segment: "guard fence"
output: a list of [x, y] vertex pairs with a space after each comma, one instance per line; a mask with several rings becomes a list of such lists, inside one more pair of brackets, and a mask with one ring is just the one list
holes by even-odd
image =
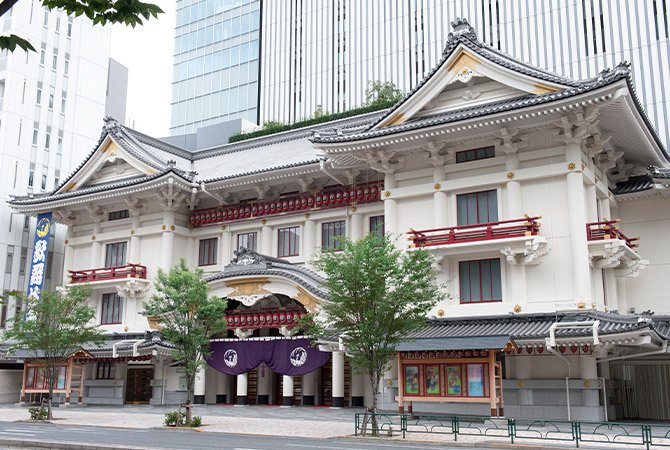
[[670, 447], [670, 424], [664, 423], [594, 422], [587, 421], [545, 420], [475, 416], [460, 416], [435, 414], [355, 413], [355, 436], [372, 432], [374, 416], [379, 434], [400, 435], [404, 438], [409, 434], [425, 434], [452, 435], [455, 442], [462, 436], [508, 440], [513, 444], [518, 441], [533, 440], [572, 442], [578, 448], [582, 443], [597, 444], [617, 448], [653, 448]]

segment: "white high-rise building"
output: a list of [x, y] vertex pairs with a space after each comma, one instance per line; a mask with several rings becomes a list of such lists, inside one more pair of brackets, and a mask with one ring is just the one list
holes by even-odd
[[[25, 0], [16, 4], [0, 21], [1, 34], [16, 34], [29, 40], [37, 51], [31, 52], [17, 51], [0, 53], [0, 253], [0, 293], [15, 290], [25, 291], [27, 283], [26, 275], [29, 265], [28, 256], [32, 247], [35, 220], [13, 212], [5, 205], [11, 195], [18, 195], [28, 192], [36, 196], [52, 191], [74, 168], [77, 163], [93, 148], [99, 136], [99, 124], [104, 117], [110, 42], [110, 29], [94, 25], [85, 17], [68, 16], [65, 12], [45, 9], [38, 0]], [[50, 245], [45, 286], [59, 284], [62, 279], [64, 228], [58, 227], [52, 234]], [[14, 313], [14, 304], [2, 306], [0, 326], [4, 327], [7, 317]]]

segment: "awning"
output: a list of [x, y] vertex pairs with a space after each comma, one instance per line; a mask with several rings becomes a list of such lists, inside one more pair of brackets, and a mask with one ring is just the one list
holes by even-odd
[[469, 336], [453, 337], [431, 338], [418, 338], [414, 340], [401, 342], [396, 349], [398, 351], [428, 351], [461, 350], [498, 350], [502, 351], [509, 343], [516, 347], [516, 345], [509, 335], [492, 335], [490, 336]]

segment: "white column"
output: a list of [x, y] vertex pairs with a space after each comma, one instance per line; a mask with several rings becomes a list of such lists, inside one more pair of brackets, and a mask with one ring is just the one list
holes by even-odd
[[228, 375], [218, 371], [216, 373], [216, 404], [227, 403], [231, 401], [228, 397], [229, 390]]
[[[520, 182], [515, 179], [515, 171], [519, 168], [519, 164], [517, 152], [518, 148], [514, 145], [506, 148], [506, 169], [508, 172], [508, 180], [506, 184], [506, 206], [504, 219], [518, 219], [523, 217], [522, 195]], [[517, 304], [524, 304], [527, 300], [526, 266], [521, 264], [509, 264], [510, 276], [510, 302]]]
[[257, 404], [269, 404], [269, 398], [271, 387], [271, 372], [269, 368], [263, 364], [258, 368], [257, 387]]
[[312, 371], [302, 377], [302, 404], [305, 406], [314, 406], [315, 402], [315, 394], [316, 388], [315, 384], [316, 376], [316, 371]]
[[600, 219], [603, 220], [611, 220], [612, 218], [611, 213], [610, 202], [609, 198], [601, 198], [600, 200], [599, 198], [600, 208]]
[[567, 186], [568, 212], [570, 219], [571, 264], [573, 276], [573, 291], [575, 301], [590, 304], [592, 300], [589, 257], [586, 234], [587, 217], [585, 209], [586, 202], [583, 175], [579, 168], [581, 164], [581, 149], [579, 143], [570, 142], [566, 144], [567, 163], [575, 163], [576, 168], [567, 174]]
[[292, 376], [283, 375], [282, 382], [282, 393], [283, 397], [282, 404], [284, 406], [293, 406], [294, 385], [294, 381]]
[[98, 241], [101, 230], [100, 222], [94, 222], [93, 229], [91, 251], [91, 268], [96, 268], [100, 267], [104, 265], [101, 259], [101, 252], [102, 244]]
[[363, 216], [359, 211], [358, 213], [358, 208], [354, 206], [352, 209], [352, 213], [350, 223], [351, 229], [349, 232], [349, 237], [352, 241], [356, 241], [362, 239], [365, 235]]
[[524, 388], [524, 380], [528, 380], [532, 378], [532, 367], [531, 365], [532, 361], [530, 356], [517, 356], [513, 358], [515, 366], [516, 380], [522, 380], [518, 382], [517, 399], [519, 405], [533, 405], [533, 390]]
[[344, 352], [340, 351], [336, 351], [332, 353], [332, 407], [340, 407], [344, 406]]
[[155, 358], [153, 362], [154, 368], [153, 378], [152, 385], [152, 397], [150, 400], [150, 405], [160, 405], [163, 401], [163, 388], [164, 390], [163, 382], [165, 362], [161, 359]]
[[76, 267], [72, 267], [73, 261], [73, 257], [74, 249], [72, 245], [71, 241], [74, 235], [73, 228], [74, 225], [70, 225], [67, 227], [64, 251], [63, 274], [63, 284], [70, 283], [70, 278], [68, 270], [74, 270]]
[[386, 197], [386, 193], [395, 188], [396, 184], [395, 176], [392, 172], [385, 175], [384, 187], [384, 191], [382, 195], [382, 198], [384, 202], [385, 228], [385, 232], [393, 236], [398, 234], [397, 205], [396, 199]]
[[[580, 358], [580, 375], [582, 380], [594, 380], [598, 378], [596, 357], [591, 355], [582, 355]], [[600, 402], [600, 393], [597, 384], [593, 383], [590, 388], [582, 390], [582, 406], [599, 406]]]
[[586, 188], [587, 212], [587, 219], [589, 223], [598, 221], [598, 201], [596, 189], [596, 185], [587, 185]]
[[237, 405], [247, 405], [248, 385], [248, 373], [245, 373], [237, 375]]
[[351, 407], [363, 407], [365, 402], [364, 403], [365, 385], [365, 376], [362, 374], [356, 374], [352, 372], [350, 389], [351, 393]]
[[137, 264], [141, 263], [140, 254], [140, 247], [141, 243], [140, 238], [137, 234], [138, 230], [140, 227], [140, 217], [134, 214], [133, 213], [130, 234], [130, 240], [129, 257], [128, 262], [131, 262]]
[[442, 186], [441, 185], [446, 179], [446, 172], [443, 164], [438, 164], [433, 166], [433, 178], [435, 191], [433, 195], [434, 228], [443, 228], [448, 226], [448, 200], [447, 193], [440, 190]]
[[232, 238], [231, 233], [227, 226], [225, 226], [226, 228], [221, 234], [221, 240], [219, 261], [221, 266], [224, 267], [230, 263], [232, 252]]
[[310, 219], [309, 212], [305, 216], [305, 221], [303, 227], [303, 251], [306, 265], [311, 266], [315, 258], [316, 250], [316, 225], [314, 221]]
[[172, 267], [173, 263], [174, 233], [173, 227], [174, 227], [174, 210], [164, 210], [163, 223], [161, 258], [161, 265], [160, 267], [167, 271]]
[[194, 404], [205, 404], [206, 379], [206, 367], [201, 367], [196, 374], [195, 378], [194, 387]]
[[260, 248], [260, 253], [266, 255], [271, 256], [273, 255], [272, 248], [272, 231], [271, 227], [263, 223], [260, 234], [260, 243], [259, 250]]

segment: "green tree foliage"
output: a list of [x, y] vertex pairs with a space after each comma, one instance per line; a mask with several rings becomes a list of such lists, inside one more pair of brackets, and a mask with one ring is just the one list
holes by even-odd
[[[341, 251], [324, 253], [316, 263], [318, 268], [326, 274], [331, 301], [322, 304], [323, 317], [320, 324], [314, 319], [307, 326], [307, 332], [316, 337], [325, 333], [324, 327], [333, 328], [340, 333], [355, 372], [366, 375], [373, 389], [371, 410], [376, 412], [378, 403], [378, 387], [398, 344], [413, 332], [425, 327], [428, 312], [444, 295], [435, 278], [432, 256], [424, 250], [402, 251], [396, 248], [394, 240], [387, 236], [381, 237], [371, 233], [356, 242], [341, 240]], [[373, 433], [377, 432], [376, 422], [373, 417]]]
[[154, 282], [156, 292], [144, 305], [146, 314], [160, 318], [161, 324], [161, 332], [164, 338], [174, 345], [173, 357], [183, 368], [187, 381], [187, 410], [186, 425], [190, 426], [192, 418], [191, 403], [196, 373], [205, 365], [205, 358], [210, 355], [209, 345], [211, 337], [222, 334], [226, 331], [225, 311], [227, 306], [227, 300], [219, 297], [209, 297], [209, 286], [203, 278], [202, 269], [189, 270], [183, 257], [178, 264], [167, 272], [159, 269]]
[[[67, 362], [68, 358], [86, 344], [100, 344], [103, 340], [103, 336], [94, 322], [95, 310], [86, 303], [91, 291], [87, 286], [76, 286], [66, 290], [52, 291], [43, 291], [40, 299], [29, 298], [26, 311], [26, 320], [19, 316], [12, 319], [12, 326], [4, 334], [5, 339], [14, 342], [9, 351], [21, 349], [32, 355], [31, 359], [43, 365], [49, 393], [47, 418], [52, 420], [52, 406], [53, 392], [57, 382], [60, 370]], [[24, 301], [23, 294], [13, 293], [17, 301]]]
[[[159, 14], [163, 13], [162, 9], [153, 3], [145, 3], [139, 0], [42, 0], [42, 5], [50, 9], [59, 9], [76, 16], [85, 15], [95, 24], [122, 23], [133, 27], [143, 24], [143, 20], [147, 20], [152, 17], [157, 18]], [[28, 41], [16, 35], [0, 36], [0, 50], [13, 51], [17, 46], [27, 51], [35, 49]], [[6, 13], [19, 0], [5, 0], [0, 3], [0, 17]]]
[[377, 81], [369, 81], [365, 93], [365, 105], [369, 106], [373, 106], [381, 104], [385, 105], [388, 104], [393, 104], [400, 100], [403, 96], [402, 91], [392, 82]]

